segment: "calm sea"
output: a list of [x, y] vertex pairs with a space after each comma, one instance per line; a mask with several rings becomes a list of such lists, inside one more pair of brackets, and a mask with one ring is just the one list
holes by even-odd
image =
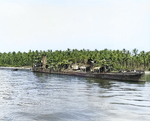
[[150, 119], [150, 75], [146, 75], [147, 81], [142, 83], [134, 82], [125, 82], [110, 80], [103, 80], [97, 79], [68, 76], [51, 74], [39, 73], [35, 73], [28, 71], [18, 71], [4, 70], [0, 70], [0, 121], [149, 121]]

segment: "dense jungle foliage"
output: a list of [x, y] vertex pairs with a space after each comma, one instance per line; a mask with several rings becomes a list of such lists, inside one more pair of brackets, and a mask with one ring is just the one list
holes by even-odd
[[29, 50], [29, 52], [28, 53], [24, 52], [18, 52], [0, 53], [0, 66], [31, 66], [38, 61], [42, 59], [43, 56], [47, 56], [47, 64], [51, 67], [53, 66], [58, 67], [62, 66], [66, 64], [73, 64], [78, 63], [85, 64], [89, 58], [93, 60], [96, 61], [96, 65], [94, 66], [111, 65], [112, 65], [114, 70], [129, 69], [148, 70], [150, 69], [150, 52], [146, 52], [144, 51], [138, 52], [138, 50], [137, 49], [133, 49], [133, 51], [131, 52], [125, 49], [121, 50], [107, 50], [109, 49], [100, 50], [100, 51], [96, 49], [93, 51], [83, 49], [81, 50], [74, 49], [72, 50], [68, 49], [65, 51], [57, 50], [53, 52], [52, 50], [42, 51], [37, 51], [39, 50], [33, 51]]

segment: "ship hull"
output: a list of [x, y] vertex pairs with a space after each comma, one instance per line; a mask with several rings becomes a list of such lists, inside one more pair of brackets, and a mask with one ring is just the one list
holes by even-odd
[[72, 76], [87, 77], [91, 78], [106, 79], [114, 80], [125, 81], [144, 81], [146, 80], [142, 79], [143, 74], [141, 73], [97, 73], [83, 72], [67, 71], [62, 71], [64, 72], [60, 71], [52, 71], [49, 69], [37, 68], [33, 68], [32, 71], [35, 72], [48, 73], [53, 74], [68, 75]]

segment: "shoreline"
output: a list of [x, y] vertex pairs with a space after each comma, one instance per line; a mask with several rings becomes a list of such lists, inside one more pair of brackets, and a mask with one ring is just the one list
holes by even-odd
[[0, 67], [0, 69], [4, 69], [13, 70], [15, 69], [20, 70], [31, 70], [33, 68], [31, 67]]
[[145, 74], [150, 74], [150, 71], [145, 71]]

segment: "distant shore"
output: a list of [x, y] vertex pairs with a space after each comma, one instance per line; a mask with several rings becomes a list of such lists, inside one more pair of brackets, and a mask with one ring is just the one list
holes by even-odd
[[31, 70], [33, 68], [31, 67], [0, 67], [0, 69], [8, 69], [12, 70], [16, 69], [21, 70]]
[[145, 74], [150, 74], [150, 71], [145, 71]]

